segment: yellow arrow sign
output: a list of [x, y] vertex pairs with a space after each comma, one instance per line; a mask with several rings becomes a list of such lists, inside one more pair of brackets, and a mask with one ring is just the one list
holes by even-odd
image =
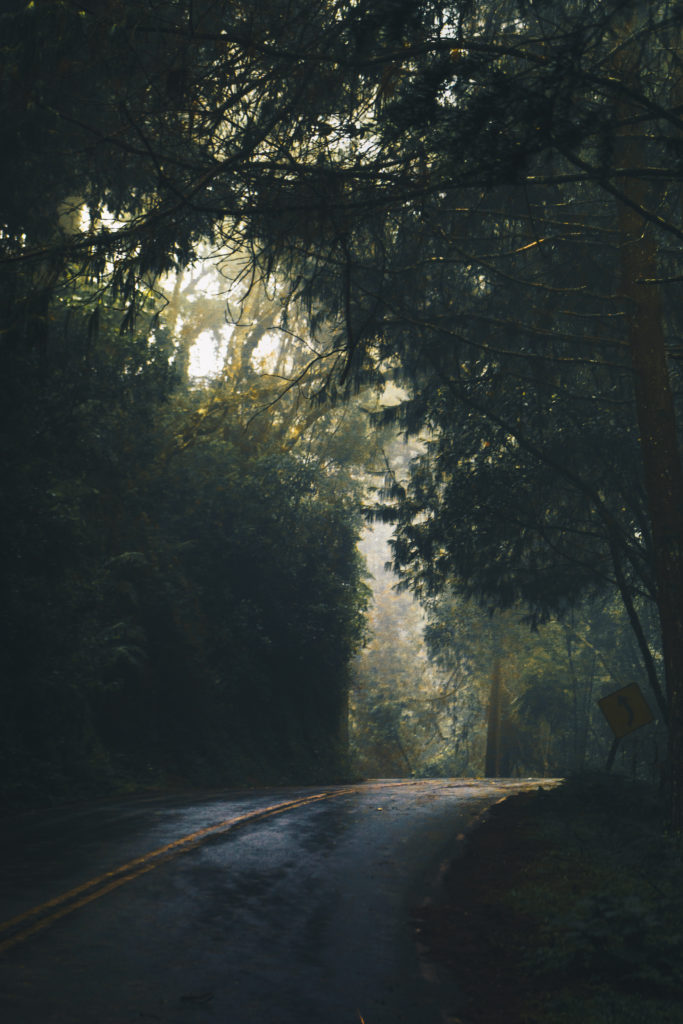
[[633, 683], [604, 697], [598, 701], [600, 707], [617, 739], [621, 738], [652, 721], [653, 715], [638, 685]]

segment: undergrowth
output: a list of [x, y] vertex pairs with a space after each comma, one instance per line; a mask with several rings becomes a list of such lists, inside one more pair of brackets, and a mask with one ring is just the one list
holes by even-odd
[[537, 795], [515, 827], [524, 831], [528, 856], [503, 900], [509, 909], [526, 923], [519, 956], [529, 981], [522, 1019], [527, 1024], [599, 1024], [613, 1022], [680, 1024], [683, 1020], [683, 844], [680, 837], [665, 833], [660, 802], [650, 788], [619, 778], [598, 776], [570, 780], [557, 790]]
[[448, 1020], [467, 1024], [683, 1024], [683, 838], [666, 833], [662, 805], [652, 788], [617, 777], [601, 775], [571, 779], [552, 790], [539, 790], [512, 797], [492, 809], [487, 820], [468, 837], [464, 855], [453, 862], [445, 880], [442, 898], [415, 915], [421, 946], [428, 951], [441, 976], [453, 979], [458, 994]]

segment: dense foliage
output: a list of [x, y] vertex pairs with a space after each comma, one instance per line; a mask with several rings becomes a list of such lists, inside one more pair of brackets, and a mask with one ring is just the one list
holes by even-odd
[[359, 512], [352, 485], [316, 453], [286, 450], [274, 425], [271, 438], [262, 423], [257, 444], [225, 397], [221, 427], [196, 431], [196, 419], [211, 400], [210, 387], [181, 380], [175, 367], [173, 338], [162, 327], [121, 334], [105, 312], [97, 334], [88, 329], [89, 315], [74, 310], [73, 294], [51, 306], [48, 350], [20, 349], [6, 356], [2, 401], [3, 488], [1, 517], [5, 595], [2, 629], [2, 794], [10, 800], [42, 799], [173, 777], [203, 783], [321, 778], [345, 771], [346, 663], [361, 639], [364, 595], [356, 540]]
[[[640, 651], [621, 601], [615, 596], [586, 600], [559, 619], [551, 618], [531, 631], [521, 607], [492, 615], [460, 594], [443, 592], [418, 605], [408, 592], [395, 589], [396, 577], [382, 567], [388, 556], [387, 526], [375, 526], [362, 545], [372, 574], [374, 602], [369, 615], [369, 642], [354, 660], [350, 698], [351, 757], [358, 770], [369, 776], [565, 776], [604, 768], [612, 742], [610, 730], [597, 702], [600, 698], [642, 676]], [[662, 757], [666, 747], [666, 730], [655, 701], [648, 695], [656, 722], [622, 741], [616, 763], [618, 770], [659, 784]], [[646, 604], [640, 609], [649, 637], [657, 636], [653, 609]]]

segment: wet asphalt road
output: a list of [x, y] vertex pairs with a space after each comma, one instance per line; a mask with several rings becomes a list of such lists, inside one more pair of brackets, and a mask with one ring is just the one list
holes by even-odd
[[22, 816], [7, 821], [0, 842], [0, 1018], [4, 1024], [196, 1024], [415, 1024], [445, 1024], [458, 996], [435, 983], [432, 965], [420, 957], [411, 911], [435, 891], [441, 865], [455, 855], [459, 837], [489, 805], [521, 788], [535, 788], [540, 782], [433, 780], [300, 789], [139, 800]]

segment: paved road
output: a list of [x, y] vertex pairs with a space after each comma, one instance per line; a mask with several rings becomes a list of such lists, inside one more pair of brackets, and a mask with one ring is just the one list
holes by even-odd
[[432, 780], [415, 782], [381, 782], [352, 786], [138, 800], [11, 819], [0, 841], [0, 1019], [5, 1024], [215, 1024], [445, 1024], [444, 1005], [452, 997], [430, 982], [430, 964], [421, 963], [410, 913], [436, 886], [440, 865], [453, 855], [459, 837], [487, 806], [516, 790], [538, 786], [539, 782]]

